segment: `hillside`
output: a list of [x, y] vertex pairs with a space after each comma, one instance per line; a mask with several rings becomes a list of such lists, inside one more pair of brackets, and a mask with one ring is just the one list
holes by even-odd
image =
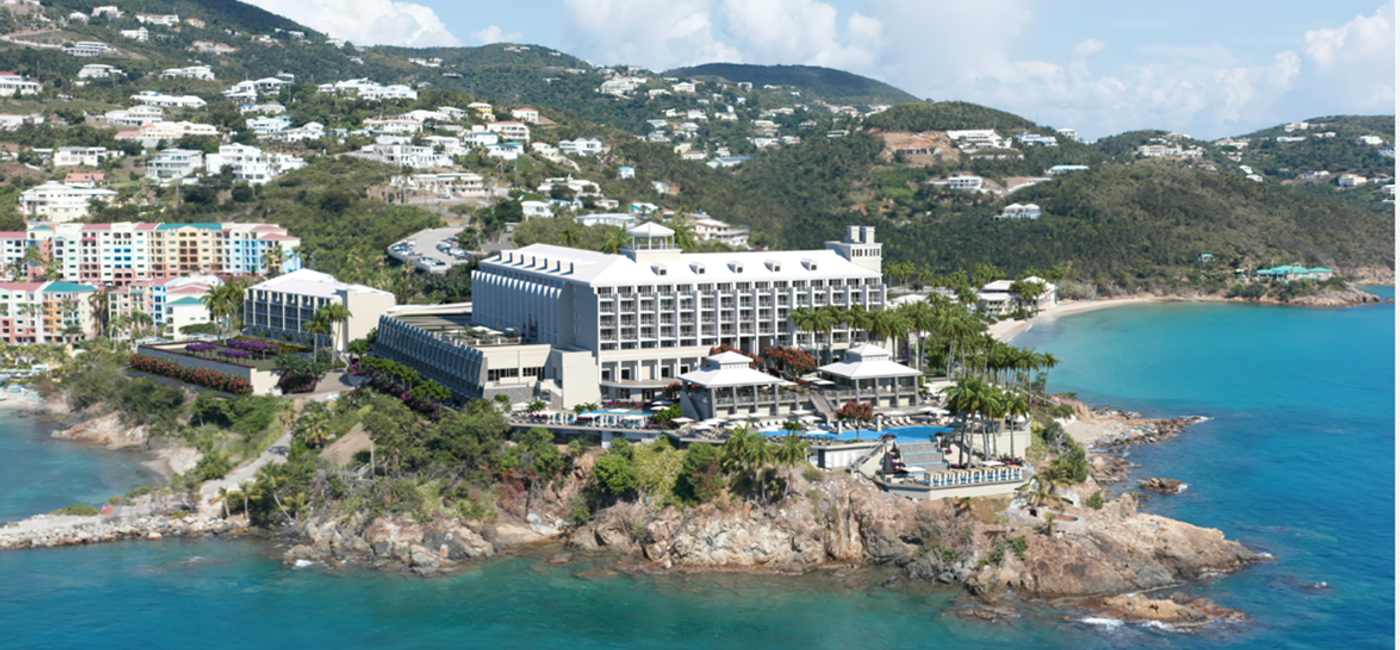
[[865, 125], [887, 131], [903, 131], [918, 132], [940, 130], [990, 129], [1005, 131], [1033, 129], [1037, 126], [1029, 120], [1011, 113], [967, 102], [955, 101], [919, 102], [899, 105], [879, 114], [870, 116]]
[[[482, 128], [525, 105], [540, 109], [541, 123], [530, 126], [530, 142], [549, 146], [510, 161], [471, 146], [450, 155], [451, 167], [483, 176], [490, 197], [439, 207], [479, 216], [487, 231], [519, 216], [519, 205], [481, 210], [499, 198], [544, 199], [549, 179], [571, 176], [598, 184], [601, 195], [560, 210], [560, 218], [527, 228], [536, 242], [563, 236], [574, 214], [654, 209], [707, 215], [752, 229], [751, 243], [763, 248], [819, 248], [851, 222], [877, 226], [890, 263], [910, 262], [935, 275], [992, 263], [1009, 272], [1069, 264], [1071, 279], [1121, 287], [1188, 282], [1201, 252], [1211, 252], [1219, 264], [1393, 265], [1393, 210], [1379, 186], [1393, 175], [1393, 161], [1379, 152], [1392, 144], [1393, 117], [1328, 117], [1295, 134], [1280, 126], [1251, 134], [1242, 150], [1144, 129], [1086, 144], [1058, 136], [1042, 147], [1011, 140], [990, 149], [953, 149], [942, 130], [996, 129], [1003, 138], [1027, 131], [1054, 135], [1021, 116], [966, 102], [906, 102], [876, 114], [841, 109], [842, 104], [896, 100], [892, 86], [840, 71], [800, 66], [706, 66], [670, 71], [671, 78], [635, 68], [603, 68], [550, 48], [504, 44], [457, 48], [337, 47], [313, 31], [241, 3], [149, 0], [141, 11], [178, 12], [206, 23], [152, 28], [148, 43], [115, 35], [138, 25], [133, 16], [56, 26], [48, 42], [79, 38], [111, 42], [122, 52], [93, 59], [0, 42], [0, 69], [14, 69], [45, 83], [40, 96], [8, 101], [7, 112], [47, 114], [49, 122], [0, 133], [0, 141], [17, 148], [1, 199], [0, 220], [15, 228], [17, 192], [48, 178], [63, 178], [36, 149], [65, 145], [104, 146], [130, 154], [120, 165], [107, 164], [122, 199], [99, 215], [108, 218], [277, 220], [301, 233], [318, 268], [414, 297], [405, 275], [378, 264], [387, 243], [438, 220], [434, 213], [383, 201], [390, 178], [404, 169], [334, 156], [364, 147], [385, 133], [371, 126], [381, 118], [487, 100], [495, 114], [469, 113], [452, 124], [425, 122], [414, 143]], [[283, 73], [296, 74], [296, 82], [275, 93], [293, 124], [319, 123], [338, 136], [265, 147], [308, 159], [308, 166], [252, 191], [236, 191], [232, 181], [208, 178], [205, 187], [177, 192], [142, 179], [148, 155], [96, 117], [131, 103], [130, 96], [148, 90], [203, 97], [207, 108], [170, 110], [171, 118], [213, 125], [230, 141], [258, 143], [237, 103], [221, 96], [233, 82]], [[418, 99], [367, 99], [318, 92], [315, 84], [361, 78], [412, 86]], [[1294, 180], [1301, 170], [1363, 173], [1374, 182], [1358, 189], [1339, 189], [1336, 183]], [[947, 155], [897, 156], [886, 137], [912, 131]], [[600, 139], [605, 150], [596, 156], [550, 154], [549, 148], [579, 137]], [[995, 221], [1004, 207], [1012, 202], [1040, 204], [1045, 215], [1037, 221]], [[159, 79], [161, 69], [208, 63], [218, 80]], [[79, 85], [75, 72], [93, 61], [119, 66], [125, 73]], [[956, 191], [935, 183], [961, 174], [984, 177], [987, 191]], [[1158, 142], [1188, 149], [1200, 155], [1144, 158], [1137, 147]], [[226, 42], [237, 50], [219, 56], [191, 51], [195, 40]], [[219, 138], [189, 138], [170, 144], [216, 151]], [[1091, 171], [1048, 178], [1048, 168], [1067, 164], [1086, 165]], [[88, 0], [56, 0], [51, 11], [91, 10]], [[1381, 134], [1383, 146], [1358, 145], [1358, 137]], [[634, 177], [621, 178], [622, 166], [634, 167]], [[1306, 132], [1304, 141], [1277, 142]]]
[[993, 221], [997, 206], [946, 205], [926, 217], [910, 219], [906, 225], [883, 229], [889, 259], [925, 264], [939, 274], [988, 262], [1009, 271], [1069, 264], [1072, 277], [1123, 286], [1177, 283], [1193, 274], [1202, 253], [1213, 254], [1216, 265], [1251, 267], [1295, 262], [1340, 268], [1368, 265], [1394, 267], [1393, 219], [1335, 201], [1281, 187], [1248, 181], [1239, 176], [1161, 165], [1114, 166], [1069, 175], [1016, 193], [1015, 201], [1040, 205], [1045, 215], [1034, 221]]
[[892, 105], [919, 101], [916, 97], [887, 83], [839, 70], [815, 66], [793, 65], [760, 65], [721, 63], [714, 63], [675, 69], [665, 72], [665, 76], [752, 83], [757, 88], [765, 85], [788, 86], [804, 92], [804, 96], [813, 96], [833, 103], [867, 105]]
[[[1382, 155], [1381, 151], [1395, 147], [1395, 120], [1393, 116], [1340, 116], [1322, 117], [1306, 120], [1308, 128], [1296, 128], [1291, 131], [1280, 125], [1251, 133], [1240, 138], [1249, 140], [1249, 145], [1240, 151], [1243, 157], [1241, 163], [1249, 165], [1266, 178], [1278, 180], [1292, 179], [1305, 172], [1326, 171], [1334, 175], [1348, 172], [1370, 177], [1394, 177], [1395, 158]], [[1357, 140], [1364, 136], [1375, 136], [1383, 140], [1381, 145], [1361, 145]], [[1300, 141], [1286, 141], [1290, 138], [1304, 138]]]

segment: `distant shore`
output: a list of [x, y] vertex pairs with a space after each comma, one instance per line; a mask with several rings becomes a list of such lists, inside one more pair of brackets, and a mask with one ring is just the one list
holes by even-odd
[[1173, 299], [1160, 297], [1134, 297], [1108, 300], [1085, 300], [1063, 301], [1042, 311], [1029, 320], [1008, 320], [1000, 321], [989, 326], [988, 332], [999, 341], [1007, 342], [1022, 333], [1031, 329], [1037, 324], [1044, 324], [1063, 316], [1132, 304], [1137, 304], [1168, 301]]

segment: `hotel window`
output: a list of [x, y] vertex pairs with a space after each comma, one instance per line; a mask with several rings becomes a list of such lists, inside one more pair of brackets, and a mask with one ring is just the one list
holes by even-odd
[[750, 283], [746, 282], [740, 282], [736, 284], [736, 290], [741, 291], [746, 291], [750, 289]]
[[717, 290], [722, 292], [727, 291], [731, 291], [732, 289], [730, 283], [720, 283], [716, 285]]

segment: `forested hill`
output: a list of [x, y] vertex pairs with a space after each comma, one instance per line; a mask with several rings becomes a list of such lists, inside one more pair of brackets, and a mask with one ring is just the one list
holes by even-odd
[[902, 131], [919, 132], [939, 130], [994, 129], [1005, 131], [1032, 129], [1036, 127], [1034, 123], [1018, 115], [973, 103], [958, 101], [908, 103], [893, 107], [882, 113], [871, 116], [865, 121], [868, 126], [888, 131]]
[[919, 101], [916, 97], [890, 84], [844, 71], [823, 67], [799, 65], [761, 65], [722, 63], [714, 63], [666, 71], [665, 76], [695, 78], [705, 80], [723, 80], [731, 82], [748, 82], [760, 87], [765, 85], [790, 86], [816, 98], [839, 104], [890, 105]]
[[1199, 266], [1201, 253], [1210, 253], [1218, 266], [1247, 268], [1288, 263], [1345, 268], [1356, 266], [1394, 267], [1394, 219], [1285, 187], [1253, 182], [1240, 177], [1165, 165], [1109, 165], [1022, 190], [1014, 195], [1018, 202], [1039, 204], [1045, 215], [1035, 221], [994, 221], [992, 211], [969, 206], [940, 210], [884, 232], [889, 258], [913, 261], [943, 271], [991, 263], [1006, 269], [1043, 268], [1064, 264], [1072, 266], [1074, 277], [1121, 285], [1170, 283]]

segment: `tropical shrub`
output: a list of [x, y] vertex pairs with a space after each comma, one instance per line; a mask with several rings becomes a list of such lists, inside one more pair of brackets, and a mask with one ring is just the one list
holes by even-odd
[[84, 504], [75, 504], [52, 512], [53, 515], [95, 516], [99, 514], [98, 509], [92, 505]]
[[141, 354], [133, 354], [130, 358], [130, 366], [135, 370], [149, 374], [172, 378], [179, 381], [241, 396], [252, 394], [252, 386], [248, 379], [203, 368], [187, 368], [173, 361]]

